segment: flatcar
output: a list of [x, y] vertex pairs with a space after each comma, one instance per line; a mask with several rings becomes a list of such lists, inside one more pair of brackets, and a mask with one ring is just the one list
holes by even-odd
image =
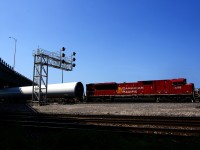
[[86, 94], [87, 100], [88, 102], [95, 101], [141, 101], [154, 100], [158, 102], [161, 101], [192, 101], [192, 103], [195, 99], [195, 91], [194, 84], [192, 83], [187, 83], [186, 79], [184, 78], [179, 78], [177, 79], [157, 80], [141, 81], [126, 83], [118, 83], [114, 82], [104, 83], [95, 83], [87, 84], [86, 87]]

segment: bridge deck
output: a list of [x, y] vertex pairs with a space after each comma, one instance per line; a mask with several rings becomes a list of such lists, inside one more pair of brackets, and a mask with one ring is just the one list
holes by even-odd
[[2, 59], [0, 57], [0, 88], [8, 87], [12, 87], [27, 86], [31, 86], [32, 84], [32, 80], [29, 79], [17, 72], [13, 70], [13, 68], [9, 65]]

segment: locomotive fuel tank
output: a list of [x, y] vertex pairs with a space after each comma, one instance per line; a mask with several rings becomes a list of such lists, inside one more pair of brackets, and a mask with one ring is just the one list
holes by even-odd
[[[83, 96], [84, 88], [82, 83], [80, 82], [71, 82], [71, 83], [53, 84], [49, 84], [47, 87], [47, 97], [50, 98], [56, 98], [73, 97], [71, 98], [81, 97]], [[24, 87], [18, 87], [8, 88], [0, 89], [0, 97], [1, 99], [8, 98], [27, 98], [31, 99], [32, 98], [32, 94], [33, 88], [32, 86], [26, 86]], [[45, 93], [45, 89], [42, 89], [42, 92]], [[44, 88], [44, 86], [41, 87]]]

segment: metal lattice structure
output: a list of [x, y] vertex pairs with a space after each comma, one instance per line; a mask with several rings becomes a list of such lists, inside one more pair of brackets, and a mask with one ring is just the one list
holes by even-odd
[[64, 47], [59, 51], [61, 52], [50, 52], [46, 50], [38, 48], [37, 51], [33, 51], [34, 61], [33, 80], [33, 84], [32, 101], [35, 102], [39, 102], [40, 105], [44, 104], [48, 101], [46, 101], [47, 97], [48, 79], [48, 67], [51, 67], [67, 71], [72, 71], [75, 66], [75, 64], [73, 63], [76, 59], [74, 57], [76, 53], [74, 51], [73, 54], [69, 57], [65, 57], [65, 54], [63, 53], [65, 49]]

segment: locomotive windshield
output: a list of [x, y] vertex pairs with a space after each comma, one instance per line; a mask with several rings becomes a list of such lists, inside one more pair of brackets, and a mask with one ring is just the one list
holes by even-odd
[[181, 79], [183, 80], [178, 79], [180, 80], [176, 79], [178, 80], [174, 80], [173, 79], [172, 84], [176, 86], [183, 85], [187, 84], [186, 83], [186, 79]]

